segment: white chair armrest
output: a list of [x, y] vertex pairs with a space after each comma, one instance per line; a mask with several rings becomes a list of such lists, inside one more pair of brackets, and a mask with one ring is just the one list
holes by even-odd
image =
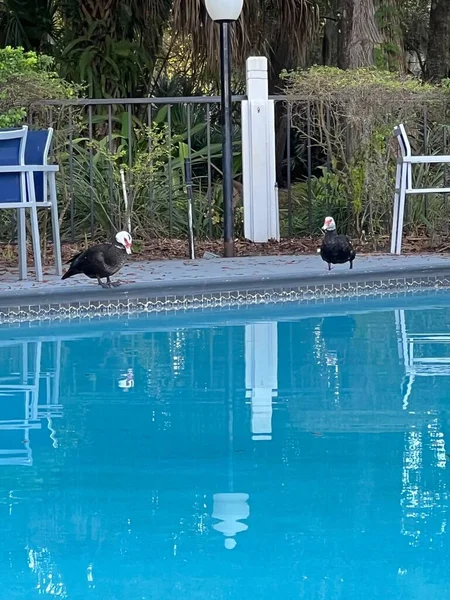
[[11, 174], [16, 173], [44, 172], [51, 173], [55, 173], [59, 171], [59, 165], [9, 165], [7, 166], [0, 166], [0, 174], [3, 173], [3, 174], [7, 173]]
[[450, 155], [433, 155], [431, 156], [408, 156], [399, 160], [406, 163], [417, 164], [439, 164], [450, 163]]

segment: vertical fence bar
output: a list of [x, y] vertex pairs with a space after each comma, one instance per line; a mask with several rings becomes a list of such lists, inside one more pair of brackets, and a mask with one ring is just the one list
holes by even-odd
[[[114, 219], [113, 206], [114, 200], [113, 177], [111, 159], [108, 162], [108, 180], [109, 194], [110, 216], [111, 221], [110, 226], [110, 234], [112, 234], [114, 226]], [[110, 103], [108, 106], [108, 147], [110, 155], [113, 151], [113, 135], [112, 112], [112, 106]]]
[[69, 106], [69, 173], [69, 189], [70, 211], [71, 235], [71, 241], [74, 242], [75, 240], [75, 209], [74, 200], [73, 177], [73, 119], [72, 106]]
[[[349, 124], [348, 119], [345, 119], [345, 159], [348, 166], [351, 156], [351, 133]], [[351, 233], [351, 229], [353, 212], [353, 199], [349, 194], [347, 201], [347, 216], [346, 233], [349, 234]]]
[[308, 210], [308, 226], [310, 234], [312, 233], [312, 185], [311, 181], [312, 173], [312, 157], [311, 134], [311, 106], [308, 100], [307, 107], [307, 188]]
[[172, 123], [171, 106], [169, 103], [168, 108], [168, 144], [169, 148], [168, 171], [169, 169], [168, 176], [169, 200], [169, 236], [172, 237], [173, 231], [173, 200], [172, 177], [172, 135], [171, 131], [172, 129]]
[[[427, 108], [428, 107], [424, 106], [423, 115], [424, 140], [424, 154], [428, 156], [428, 119]], [[426, 193], [424, 196], [424, 216], [426, 220], [428, 217], [428, 196]]]
[[[447, 125], [444, 125], [443, 130], [443, 140], [444, 154], [447, 155], [448, 153], [448, 146], [447, 129]], [[444, 187], [448, 187], [448, 164], [444, 162]], [[444, 192], [444, 205], [445, 213], [448, 214], [448, 194]], [[447, 229], [446, 234], [448, 234], [448, 224]], [[447, 223], [447, 218], [446, 221]]]
[[[128, 192], [127, 215], [125, 215], [125, 224], [131, 219], [131, 208], [133, 204], [133, 174], [132, 170], [133, 166], [133, 140], [132, 117], [132, 107], [129, 102], [127, 109], [128, 123], [127, 131], [128, 145], [128, 164], [129, 168], [128, 185]], [[126, 226], [123, 227], [126, 229]]]
[[286, 157], [287, 169], [286, 176], [287, 192], [288, 214], [288, 237], [292, 237], [293, 214], [292, 199], [292, 192], [291, 169], [291, 105], [288, 100], [286, 108]]
[[211, 124], [210, 105], [208, 102], [206, 105], [206, 113], [207, 135], [207, 194], [208, 216], [208, 221], [209, 235], [212, 239], [213, 228], [212, 230], [212, 185], [211, 162]]
[[189, 103], [187, 103], [187, 126], [188, 146], [188, 158], [191, 159], [192, 146], [191, 141], [191, 107]]
[[[192, 154], [191, 125], [191, 107], [190, 103], [187, 103], [186, 106], [187, 129], [188, 145], [188, 155], [189, 163], [191, 170], [191, 178], [193, 177], [192, 173], [191, 152]], [[193, 186], [191, 181], [191, 196], [192, 214], [192, 218], [194, 222], [194, 217], [195, 213], [194, 211], [193, 190]]]
[[194, 233], [193, 216], [193, 212], [192, 175], [192, 170], [191, 159], [187, 157], [184, 161], [185, 183], [186, 187], [188, 203], [188, 233], [189, 251], [189, 255], [192, 260], [195, 259]]
[[[147, 107], [147, 122], [149, 130], [148, 141], [148, 152], [150, 156], [150, 166], [151, 172], [153, 167], [153, 162], [151, 157], [152, 153], [152, 142], [151, 131], [153, 126], [152, 121], [152, 106], [149, 104]], [[150, 220], [152, 223], [153, 211], [153, 177], [151, 177], [149, 184], [149, 212]]]
[[88, 117], [89, 139], [89, 169], [90, 191], [90, 226], [91, 240], [94, 236], [94, 186], [93, 163], [93, 150], [92, 146], [93, 136], [93, 112], [92, 105], [88, 105]]
[[[331, 121], [330, 106], [331, 105], [327, 104], [326, 111], [326, 124], [328, 135], [330, 135], [331, 127]], [[327, 149], [326, 160], [327, 170], [328, 174], [331, 170], [332, 162], [331, 152], [331, 148], [328, 147]], [[326, 189], [327, 193], [326, 206], [326, 211], [327, 215], [330, 214], [330, 204], [329, 200], [330, 190], [330, 186], [328, 182], [327, 183]]]

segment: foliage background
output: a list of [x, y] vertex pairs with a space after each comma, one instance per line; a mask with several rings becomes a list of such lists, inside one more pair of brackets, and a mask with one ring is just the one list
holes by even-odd
[[[189, 154], [193, 159], [196, 237], [220, 238], [222, 226], [220, 119], [218, 105], [190, 104], [135, 103], [99, 106], [65, 101], [77, 98], [109, 99], [207, 95], [218, 94], [218, 30], [208, 18], [203, 1], [191, 0], [20, 0], [0, 0], [0, 127], [15, 126], [26, 120], [34, 126], [52, 126], [56, 129], [54, 156], [60, 166], [61, 231], [65, 240], [105, 237], [131, 219], [134, 232], [145, 239], [185, 236], [187, 224], [183, 161]], [[244, 62], [249, 54], [261, 53], [269, 58], [271, 93], [287, 93], [289, 102], [277, 101], [277, 177], [280, 198], [282, 235], [291, 237], [315, 234], [325, 212], [333, 212], [344, 230], [358, 236], [382, 237], [389, 233], [396, 146], [391, 137], [392, 126], [403, 119], [418, 152], [447, 152], [448, 126], [447, 96], [450, 61], [450, 3], [407, 0], [247, 0], [233, 34], [234, 92], [244, 93]], [[415, 235], [446, 236], [448, 216], [446, 195], [410, 200], [406, 227]], [[237, 235], [243, 235], [240, 135], [240, 109], [235, 105], [234, 190]], [[448, 176], [442, 167], [419, 168], [415, 177], [429, 185], [441, 185]], [[10, 217], [1, 215], [0, 238], [6, 242], [16, 235]], [[124, 204], [121, 170], [125, 174], [128, 208]]]

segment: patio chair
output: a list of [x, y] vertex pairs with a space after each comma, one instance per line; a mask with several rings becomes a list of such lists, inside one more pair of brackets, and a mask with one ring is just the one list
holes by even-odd
[[29, 466], [33, 464], [30, 442], [30, 430], [41, 430], [41, 424], [38, 419], [37, 411], [39, 394], [41, 352], [42, 344], [38, 342], [34, 347], [34, 356], [32, 356], [28, 342], [14, 341], [1, 346], [3, 353], [8, 348], [19, 351], [20, 361], [17, 370], [8, 374], [4, 373], [0, 374], [0, 466], [7, 465], [16, 465]]
[[412, 174], [412, 164], [441, 164], [450, 163], [450, 155], [416, 156], [411, 156], [411, 148], [407, 134], [404, 125], [402, 124], [394, 128], [394, 134], [397, 138], [399, 144], [401, 155], [397, 160], [394, 203], [393, 214], [393, 225], [391, 239], [391, 254], [401, 255], [401, 251], [404, 216], [404, 209], [407, 194], [414, 194], [450, 193], [450, 187], [434, 188], [417, 188], [413, 187]]
[[37, 208], [46, 208], [51, 210], [51, 215], [56, 272], [57, 276], [62, 274], [62, 266], [56, 188], [56, 173], [60, 168], [56, 165], [48, 165], [48, 157], [53, 133], [53, 129], [34, 131], [29, 131], [27, 126], [20, 129], [0, 130], [0, 209], [17, 209], [19, 260], [19, 276], [21, 280], [27, 278], [26, 225], [26, 209], [30, 210], [31, 229], [36, 279], [42, 282], [43, 276]]
[[[61, 348], [61, 340], [44, 342], [39, 338], [27, 340], [0, 341], [0, 349], [4, 360], [11, 357], [17, 365], [10, 373], [0, 372], [0, 465], [29, 465], [33, 464], [30, 436], [31, 430], [42, 430], [42, 421], [46, 420], [53, 447], [58, 447], [57, 433], [53, 426], [53, 420], [62, 417], [62, 406], [59, 402]], [[44, 353], [44, 347], [46, 343], [50, 345]]]
[[[395, 318], [399, 352], [399, 357], [404, 361], [405, 374], [402, 387], [404, 387], [403, 402], [403, 409], [406, 410], [409, 404], [409, 400], [412, 390], [413, 384], [417, 377], [435, 377], [439, 376], [450, 377], [450, 333], [443, 332], [429, 333], [413, 333], [408, 330], [406, 324], [406, 315], [405, 310], [401, 309], [395, 311]], [[441, 349], [440, 356], [426, 355], [428, 347], [435, 348], [439, 345]]]

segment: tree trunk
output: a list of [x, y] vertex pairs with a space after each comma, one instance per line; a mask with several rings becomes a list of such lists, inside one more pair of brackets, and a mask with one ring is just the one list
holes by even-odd
[[325, 23], [322, 44], [322, 64], [326, 66], [334, 66], [336, 63], [337, 50], [338, 30], [338, 24], [333, 18], [328, 18]]
[[343, 69], [354, 69], [373, 65], [374, 59], [373, 55], [375, 46], [381, 42], [382, 38], [376, 21], [375, 14], [374, 0], [343, 0], [341, 4], [342, 9], [340, 15], [338, 47], [338, 66]]
[[383, 41], [378, 62], [376, 63], [384, 69], [406, 73], [406, 65], [404, 39], [402, 28], [402, 0], [375, 0], [375, 7], [378, 25]]
[[426, 70], [428, 79], [432, 81], [438, 81], [449, 76], [450, 66], [450, 0], [432, 0], [431, 5], [428, 40]]

